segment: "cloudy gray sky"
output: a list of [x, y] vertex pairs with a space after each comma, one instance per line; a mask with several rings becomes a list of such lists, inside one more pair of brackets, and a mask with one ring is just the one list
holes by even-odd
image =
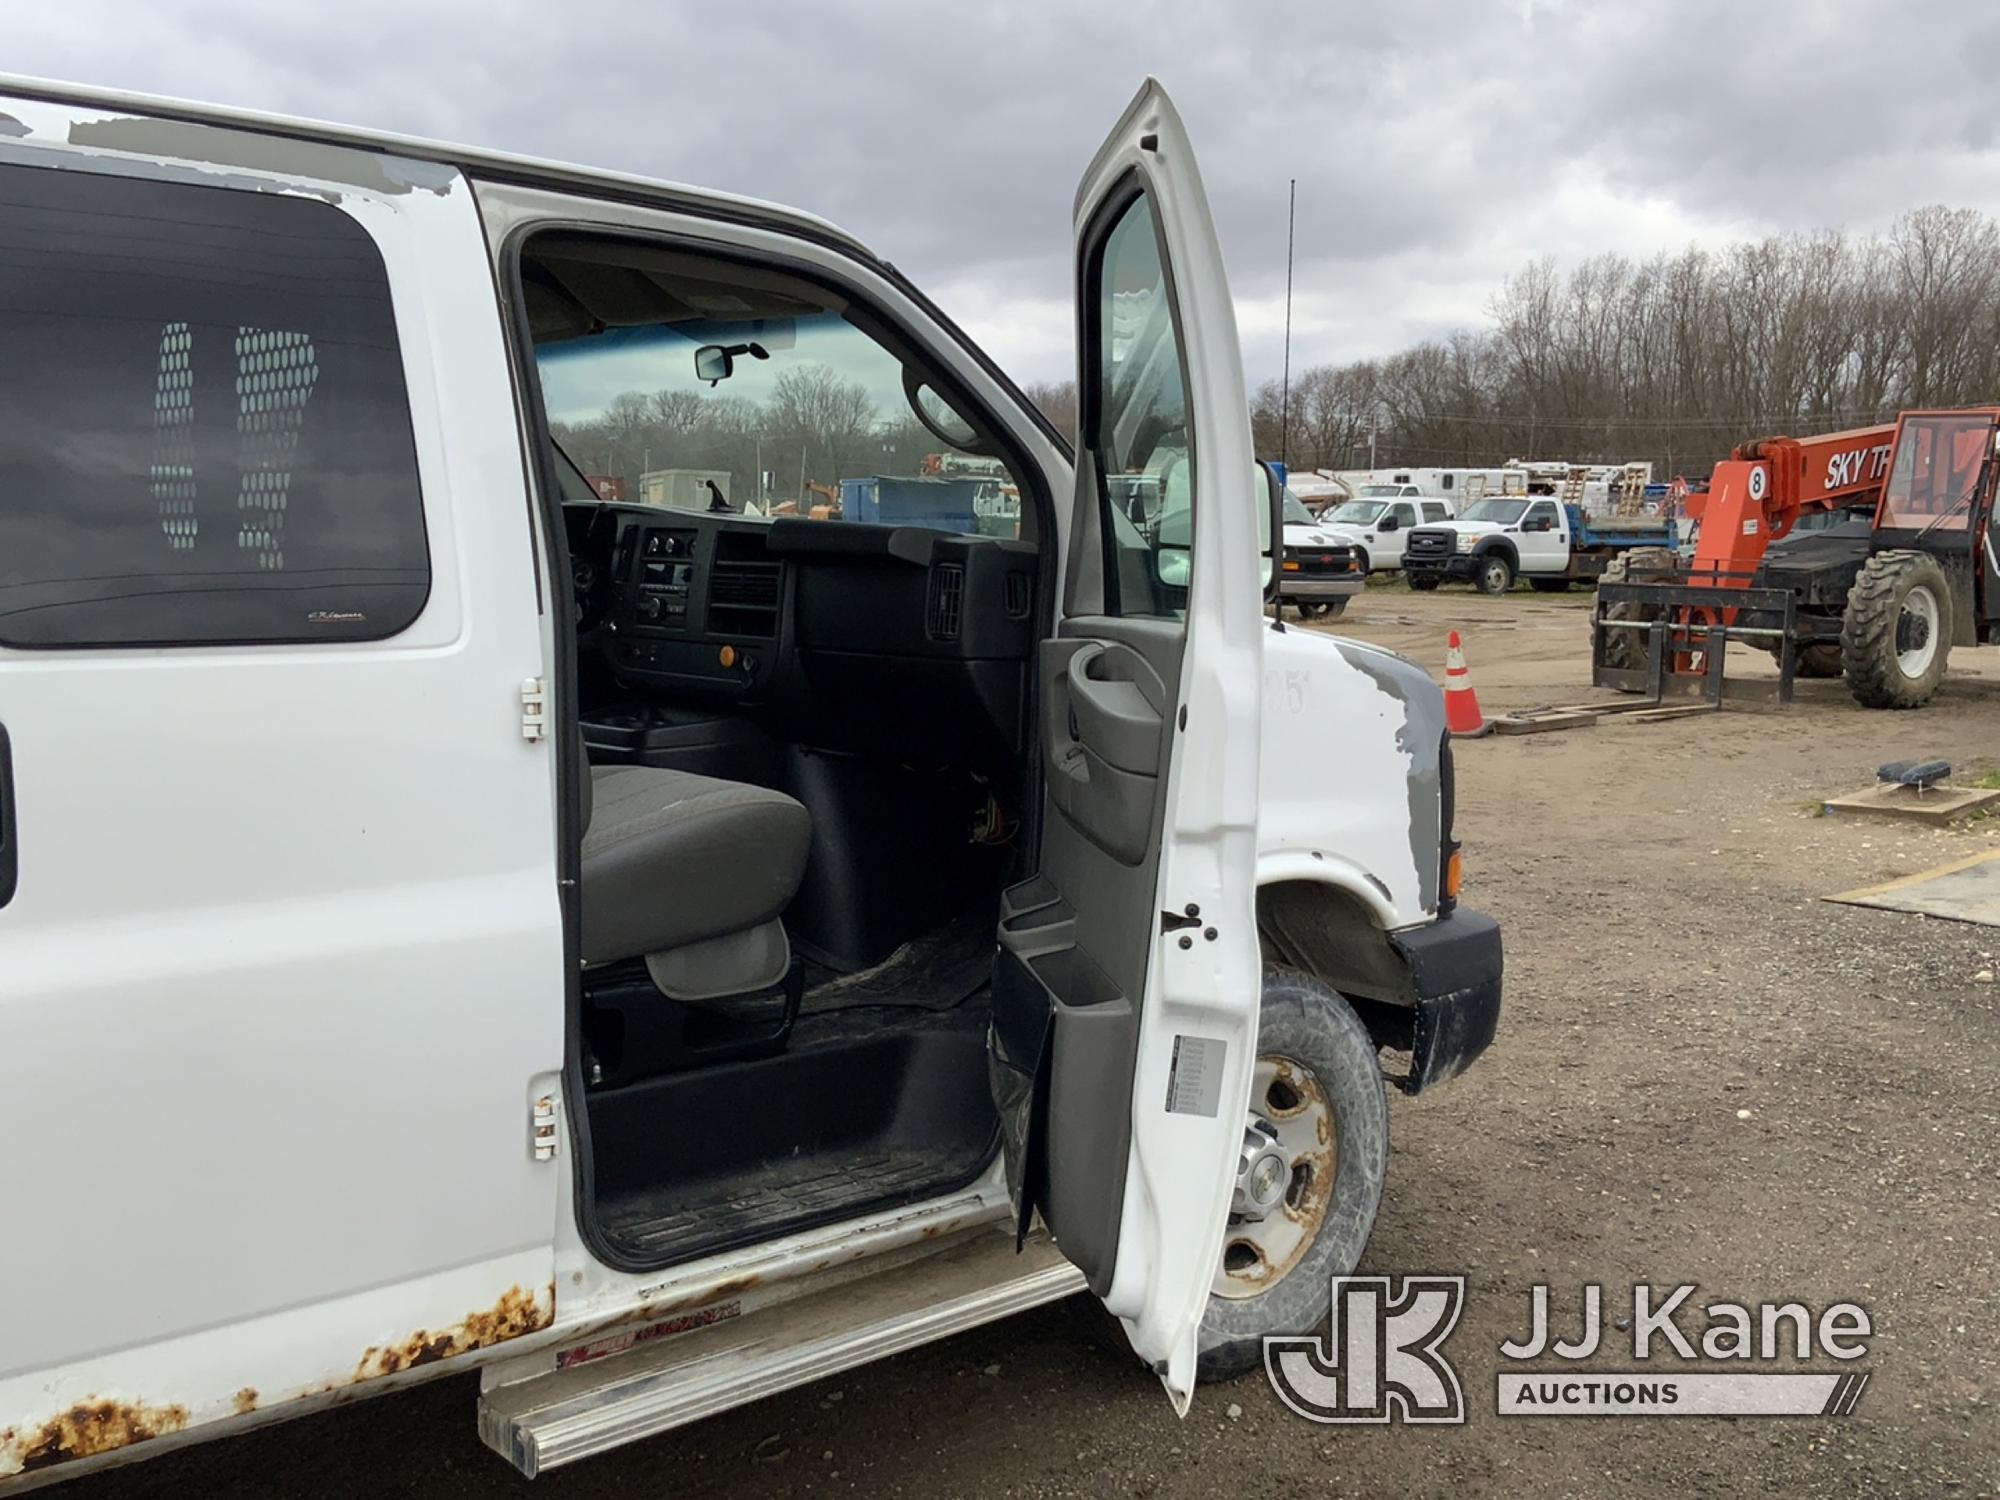
[[1419, 337], [1479, 322], [1500, 279], [1534, 255], [1659, 250], [1777, 229], [1877, 226], [1926, 201], [2000, 211], [2000, 7], [1996, 0], [1277, 0], [951, 4], [951, 0], [345, 0], [294, 6], [263, 0], [15, 0], [4, 27], [7, 70], [329, 118], [663, 176], [805, 206], [856, 232], [915, 276], [1021, 379], [1061, 378], [1071, 363], [1067, 220], [1076, 177], [1144, 73], [1163, 79], [1192, 130], [1226, 246], [1251, 380], [1278, 373], [1283, 312], [1286, 181], [1299, 179], [1293, 364], [1385, 354]]

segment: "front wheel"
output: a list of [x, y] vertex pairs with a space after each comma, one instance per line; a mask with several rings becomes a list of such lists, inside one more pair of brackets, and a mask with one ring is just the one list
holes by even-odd
[[1871, 555], [1849, 592], [1841, 636], [1842, 667], [1852, 696], [1866, 708], [1910, 709], [1923, 705], [1933, 695], [1945, 675], [1952, 634], [1951, 595], [1943, 570], [1932, 555], [1900, 549]]
[[1505, 555], [1494, 551], [1479, 560], [1475, 581], [1480, 592], [1495, 596], [1505, 594], [1512, 586], [1514, 579], [1514, 568]]
[[1219, 1263], [1200, 1333], [1198, 1376], [1205, 1381], [1235, 1376], [1260, 1365], [1266, 1335], [1304, 1333], [1324, 1326], [1331, 1311], [1331, 1278], [1352, 1271], [1365, 1247], [1379, 1208], [1387, 1166], [1388, 1110], [1376, 1046], [1350, 1006], [1338, 993], [1299, 971], [1270, 965], [1263, 970], [1256, 1074], [1244, 1134], [1243, 1157]]

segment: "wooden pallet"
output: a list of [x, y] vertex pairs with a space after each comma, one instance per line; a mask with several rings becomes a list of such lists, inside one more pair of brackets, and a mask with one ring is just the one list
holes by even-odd
[[1495, 732], [1502, 735], [1523, 735], [1594, 726], [1601, 718], [1614, 717], [1627, 723], [1652, 723], [1715, 712], [1716, 706], [1706, 702], [1663, 705], [1648, 699], [1633, 701], [1545, 706], [1498, 715], [1491, 722]]
[[1849, 796], [1824, 800], [1824, 813], [1884, 816], [1943, 825], [2000, 801], [2000, 789], [1956, 788], [1939, 785], [1924, 790], [1891, 782], [1882, 782]]

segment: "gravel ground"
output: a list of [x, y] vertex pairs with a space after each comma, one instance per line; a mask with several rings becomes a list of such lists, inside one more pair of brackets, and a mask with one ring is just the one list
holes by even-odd
[[[1992, 983], [2000, 930], [1827, 904], [1818, 898], [2000, 846], [2000, 817], [1941, 831], [1817, 816], [1817, 798], [1866, 785], [1876, 763], [1921, 754], [1988, 769], [2000, 755], [2000, 651], [1967, 652], [1935, 704], [1918, 715], [1862, 712], [1836, 683], [1803, 683], [1796, 707], [1475, 743], [1460, 748], [1460, 831], [1468, 846], [1468, 902], [1502, 919], [1509, 944], [1506, 1011], [1495, 1047], [1463, 1079], [1393, 1108], [1390, 1183], [1363, 1270], [1466, 1274], [1469, 1305], [1447, 1347], [1464, 1378], [1471, 1415], [1463, 1428], [1317, 1428], [1284, 1410], [1259, 1374], [1200, 1392], [1190, 1418], [1177, 1422], [1152, 1379], [1083, 1340], [1068, 1308], [1033, 1314], [712, 1420], [538, 1481], [537, 1496], [1197, 1496], [1218, 1494], [1983, 1495], [2000, 1488], [2000, 1340], [1992, 1301], [2000, 1273], [2000, 987]], [[1499, 1342], [1525, 1331], [1528, 1286], [1550, 1282], [1561, 1328], [1590, 1280], [1616, 1305], [1633, 1282], [1700, 1284], [1696, 1300], [1862, 1302], [1875, 1319], [1866, 1396], [1851, 1419], [1529, 1421], [1493, 1415]], [[522, 1481], [476, 1442], [473, 1382], [460, 1379], [77, 1483], [76, 1500], [159, 1494], [226, 1497], [513, 1494]], [[1485, 598], [1375, 588], [1338, 627], [1442, 669], [1445, 629], [1463, 628], [1474, 682], [1488, 711], [1585, 697], [1587, 596]]]

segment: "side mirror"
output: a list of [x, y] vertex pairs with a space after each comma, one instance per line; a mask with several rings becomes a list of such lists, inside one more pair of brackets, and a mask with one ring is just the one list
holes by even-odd
[[769, 359], [768, 351], [760, 343], [750, 342], [728, 346], [716, 344], [700, 346], [695, 353], [695, 365], [697, 378], [708, 382], [712, 388], [733, 374], [735, 357], [746, 354], [758, 360]]
[[1399, 518], [1393, 514], [1386, 514], [1377, 522], [1377, 530], [1381, 532], [1393, 532], [1399, 530], [1401, 525]]
[[1278, 601], [1282, 584], [1282, 563], [1284, 548], [1284, 487], [1274, 467], [1269, 462], [1259, 461], [1258, 467], [1265, 483], [1266, 521], [1259, 527], [1264, 548], [1262, 579], [1266, 603]]

